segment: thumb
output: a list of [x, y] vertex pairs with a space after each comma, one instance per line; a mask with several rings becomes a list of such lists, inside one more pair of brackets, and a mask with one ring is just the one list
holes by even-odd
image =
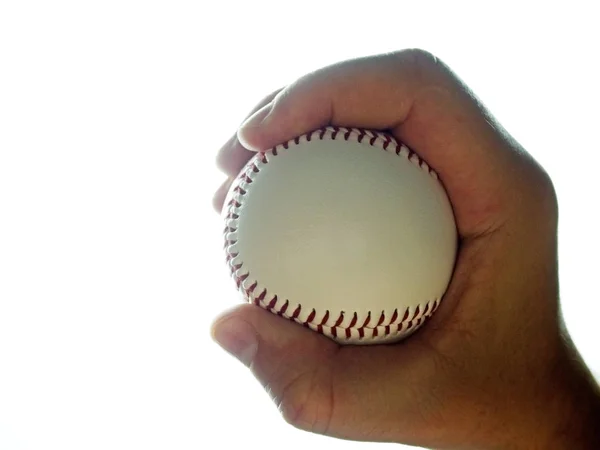
[[323, 392], [324, 386], [330, 386], [327, 369], [339, 347], [335, 342], [296, 323], [281, 318], [270, 312], [251, 304], [244, 304], [236, 307], [217, 318], [212, 327], [211, 333], [214, 340], [223, 348], [248, 366], [274, 400], [286, 420], [297, 427], [316, 431], [317, 424], [327, 422], [325, 418], [331, 405], [326, 405], [329, 392]]
[[[296, 428], [343, 439], [415, 443], [420, 433], [433, 433], [430, 420], [425, 419], [432, 414], [440, 400], [435, 398], [443, 381], [439, 378], [442, 362], [430, 349], [431, 345], [425, 341], [426, 328], [400, 344], [371, 346], [340, 346], [328, 338], [289, 320], [284, 319], [253, 304], [243, 304], [217, 318], [212, 327], [213, 338], [225, 349], [245, 363], [271, 396], [285, 420]], [[430, 393], [432, 379], [436, 389]]]

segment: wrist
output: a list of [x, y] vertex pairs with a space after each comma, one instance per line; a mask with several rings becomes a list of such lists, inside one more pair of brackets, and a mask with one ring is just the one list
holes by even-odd
[[[472, 417], [468, 423], [480, 423], [474, 429], [480, 431], [468, 436], [462, 434], [461, 445], [457, 443], [456, 448], [474, 450], [600, 450], [600, 387], [566, 335], [547, 347], [554, 347], [553, 355], [544, 357], [546, 363], [537, 365], [536, 369], [523, 372], [520, 378], [511, 379], [512, 386], [503, 395], [496, 391], [487, 401], [487, 408], [481, 409], [479, 417]], [[463, 431], [468, 430], [468, 424], [464, 424]]]
[[552, 422], [556, 424], [549, 434], [544, 448], [550, 450], [554, 449], [585, 450], [600, 449], [600, 387], [582, 360], [570, 341], [567, 344], [567, 353], [564, 363], [564, 375], [557, 380], [562, 384], [556, 388], [559, 401], [556, 420]]
[[514, 427], [523, 436], [513, 436], [510, 444], [497, 449], [534, 450], [600, 450], [600, 388], [567, 335], [561, 344], [555, 360], [547, 375], [545, 382], [539, 383], [544, 387], [539, 391], [543, 393], [536, 402], [523, 408], [531, 414], [530, 420], [525, 420], [525, 427]]

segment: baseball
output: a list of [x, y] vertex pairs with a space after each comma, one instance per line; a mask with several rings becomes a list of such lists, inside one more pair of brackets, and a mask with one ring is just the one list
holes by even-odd
[[440, 303], [452, 276], [457, 248], [457, 232], [450, 201], [435, 171], [408, 147], [384, 133], [350, 128], [326, 127], [301, 136], [254, 156], [242, 170], [229, 190], [223, 212], [226, 224], [224, 236], [227, 263], [240, 292], [246, 300], [276, 314], [305, 326], [342, 344], [374, 344], [395, 342], [412, 334], [433, 314]]

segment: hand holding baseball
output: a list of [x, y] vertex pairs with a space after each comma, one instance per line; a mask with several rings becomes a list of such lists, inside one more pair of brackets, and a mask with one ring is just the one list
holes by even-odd
[[214, 323], [214, 339], [249, 366], [256, 377], [268, 388], [287, 421], [300, 428], [346, 439], [395, 442], [446, 449], [484, 449], [509, 448], [578, 449], [599, 448], [600, 393], [562, 327], [558, 302], [557, 243], [557, 205], [551, 180], [533, 159], [515, 142], [448, 67], [426, 52], [412, 50], [346, 62], [314, 72], [266, 98], [219, 154], [219, 166], [231, 177], [214, 197], [219, 210], [232, 179], [254, 154], [325, 125], [386, 130], [413, 149], [439, 174], [452, 205], [459, 237], [457, 258], [451, 282], [439, 308], [422, 329], [400, 344], [364, 347], [344, 346], [252, 305], [243, 305], [225, 314]]

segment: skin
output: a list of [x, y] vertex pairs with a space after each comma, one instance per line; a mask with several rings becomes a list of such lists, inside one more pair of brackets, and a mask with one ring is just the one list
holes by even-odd
[[241, 305], [218, 317], [211, 328], [215, 341], [246, 364], [272, 397], [287, 422], [300, 429], [345, 439], [402, 443], [440, 449], [600, 449], [600, 391], [563, 327], [559, 305], [557, 255], [557, 201], [550, 177], [501, 126], [462, 81], [439, 58], [420, 50], [407, 50], [335, 64], [307, 75], [265, 98], [219, 152], [218, 165], [229, 177], [215, 195], [215, 208], [219, 210], [232, 179], [254, 153], [327, 124], [389, 131], [416, 151], [438, 172], [452, 202], [460, 238], [458, 258], [450, 286], [438, 311], [417, 334], [398, 344], [365, 347], [341, 346], [313, 332], [252, 305]]

